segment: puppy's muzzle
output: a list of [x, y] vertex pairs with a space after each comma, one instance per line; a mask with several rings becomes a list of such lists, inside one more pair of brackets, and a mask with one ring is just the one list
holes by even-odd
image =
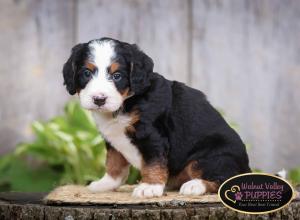
[[94, 96], [93, 99], [94, 104], [95, 104], [100, 107], [104, 105], [106, 101], [107, 97], [101, 96]]

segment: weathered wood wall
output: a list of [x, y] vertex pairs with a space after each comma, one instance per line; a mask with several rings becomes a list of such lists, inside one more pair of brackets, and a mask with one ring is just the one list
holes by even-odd
[[19, 142], [30, 138], [29, 123], [36, 119], [48, 119], [62, 111], [62, 106], [69, 98], [62, 85], [61, 68], [69, 54], [70, 49], [75, 43], [106, 36], [137, 44], [154, 59], [156, 70], [168, 78], [182, 81], [196, 88], [203, 90], [214, 105], [224, 110], [228, 117], [239, 124], [242, 138], [252, 146], [249, 150], [252, 166], [265, 169], [267, 171], [275, 171], [284, 167], [288, 168], [299, 165], [300, 149], [298, 145], [300, 138], [300, 104], [300, 0], [243, 0], [239, 1], [201, 0], [144, 0], [89, 0], [83, 1], [77, 0], [53, 1], [39, 0], [18, 1], [4, 0], [0, 2], [0, 99], [1, 103], [0, 114], [0, 153], [7, 152]]

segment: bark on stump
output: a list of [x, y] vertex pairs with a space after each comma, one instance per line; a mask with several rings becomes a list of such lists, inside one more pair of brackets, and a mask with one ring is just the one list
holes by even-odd
[[190, 219], [194, 220], [203, 219], [300, 219], [300, 200], [295, 200], [283, 209], [273, 213], [257, 215], [242, 214], [231, 210], [225, 207], [220, 203], [201, 204], [201, 203], [186, 204], [180, 203], [156, 205], [88, 205], [82, 206], [50, 205], [43, 204], [42, 199], [45, 195], [41, 193], [0, 193], [0, 219], [25, 219], [41, 219], [45, 220], [60, 219], [64, 220], [83, 219], [102, 219], [108, 220], [112, 219], [157, 220], [179, 220]]

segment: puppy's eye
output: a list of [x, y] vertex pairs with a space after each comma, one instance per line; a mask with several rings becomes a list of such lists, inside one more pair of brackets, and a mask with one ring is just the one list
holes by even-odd
[[112, 77], [114, 81], [120, 81], [121, 79], [122, 78], [120, 73], [116, 72], [117, 73], [114, 73]]
[[90, 70], [86, 69], [83, 71], [83, 75], [88, 78], [92, 75], [92, 72]]

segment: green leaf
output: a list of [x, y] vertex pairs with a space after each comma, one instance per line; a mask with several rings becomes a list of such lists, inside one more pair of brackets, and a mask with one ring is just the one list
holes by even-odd
[[[63, 115], [56, 116], [47, 122], [35, 121], [32, 124], [32, 130], [36, 138], [31, 142], [19, 144], [13, 154], [0, 158], [0, 190], [8, 189], [28, 191], [43, 191], [50, 190], [58, 184], [67, 184], [72, 183], [81, 184], [85, 184], [89, 181], [98, 179], [105, 173], [105, 164], [106, 152], [105, 143], [103, 139], [100, 135], [90, 112], [81, 108], [79, 102], [71, 101], [65, 106], [65, 110]], [[139, 172], [132, 168], [128, 183], [135, 183], [139, 176]], [[24, 158], [29, 158], [33, 165], [28, 166]], [[36, 167], [36, 163], [43, 165]]]

